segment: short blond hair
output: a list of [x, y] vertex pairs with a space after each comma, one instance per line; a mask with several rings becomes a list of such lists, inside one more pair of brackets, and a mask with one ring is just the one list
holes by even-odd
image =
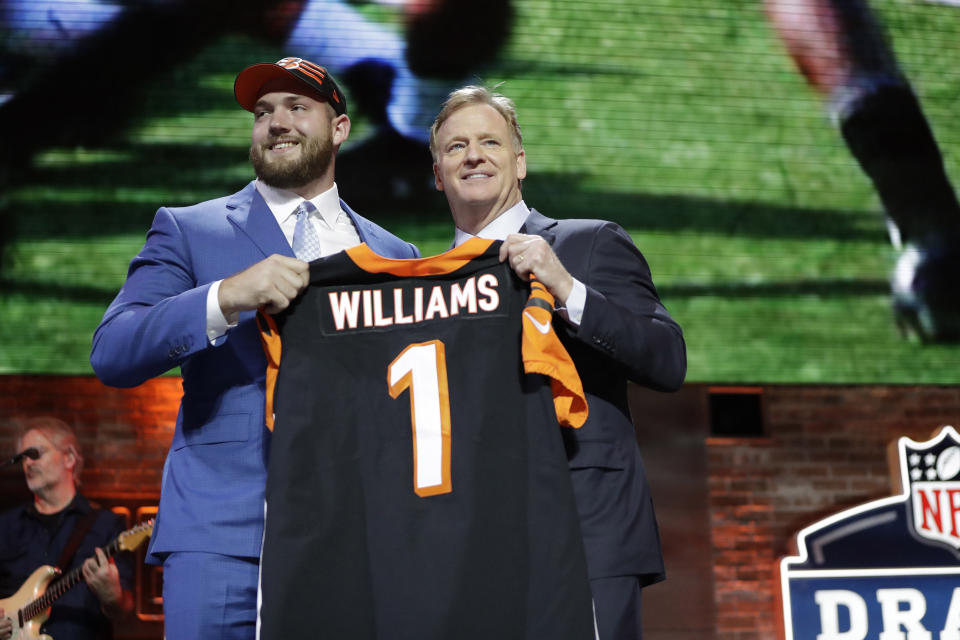
[[41, 416], [16, 420], [18, 428], [17, 449], [19, 450], [24, 436], [31, 431], [37, 431], [50, 441], [56, 449], [64, 453], [72, 453], [76, 462], [73, 471], [73, 483], [77, 488], [80, 484], [80, 476], [84, 463], [84, 459], [80, 451], [79, 441], [72, 427], [62, 420], [49, 416]]
[[439, 155], [437, 136], [439, 130], [445, 121], [455, 112], [464, 107], [479, 104], [485, 104], [490, 106], [500, 113], [508, 125], [514, 150], [519, 153], [522, 149], [522, 134], [518, 121], [515, 103], [509, 98], [480, 85], [469, 85], [456, 90], [449, 94], [441, 110], [436, 117], [430, 131], [430, 150], [436, 162]]

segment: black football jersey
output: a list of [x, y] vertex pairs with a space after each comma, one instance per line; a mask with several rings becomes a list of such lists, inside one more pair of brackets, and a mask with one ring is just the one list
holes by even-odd
[[319, 638], [448, 640], [477, 639], [584, 640], [594, 637], [592, 606], [580, 530], [560, 429], [583, 424], [587, 409], [575, 368], [551, 328], [552, 298], [538, 282], [524, 283], [498, 256], [500, 243], [475, 239], [436, 257], [407, 260], [383, 259], [363, 245], [311, 263], [311, 284], [291, 308], [274, 319], [260, 316], [261, 334], [272, 372], [268, 376], [268, 410], [274, 419], [267, 485], [267, 514], [261, 570], [260, 638], [268, 640], [305, 636]]

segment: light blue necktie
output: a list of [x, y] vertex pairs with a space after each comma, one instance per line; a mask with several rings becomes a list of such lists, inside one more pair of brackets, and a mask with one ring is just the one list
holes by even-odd
[[316, 207], [308, 200], [304, 200], [298, 207], [296, 211], [297, 220], [294, 231], [292, 246], [294, 253], [298, 259], [309, 262], [321, 257], [322, 252], [319, 235], [315, 227], [309, 220], [310, 214]]

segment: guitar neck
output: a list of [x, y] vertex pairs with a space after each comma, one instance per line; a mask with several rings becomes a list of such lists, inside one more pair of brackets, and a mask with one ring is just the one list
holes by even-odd
[[[27, 620], [32, 619], [52, 605], [58, 598], [75, 585], [82, 579], [82, 564], [50, 583], [43, 595], [22, 608], [22, 619]], [[108, 559], [112, 557], [119, 551], [119, 537], [102, 548]]]

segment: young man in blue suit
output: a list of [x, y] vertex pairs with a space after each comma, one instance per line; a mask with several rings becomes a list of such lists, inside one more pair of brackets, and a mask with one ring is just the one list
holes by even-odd
[[526, 175], [526, 158], [513, 101], [473, 85], [451, 93], [432, 126], [431, 139], [436, 187], [446, 194], [456, 228], [455, 245], [475, 236], [504, 240], [500, 255], [522, 277], [536, 276], [551, 292], [560, 306], [554, 326], [577, 366], [587, 397], [590, 415], [582, 429], [563, 430], [583, 534], [599, 637], [604, 640], [641, 638], [641, 588], [665, 577], [657, 526], [627, 402], [627, 380], [659, 390], [675, 390], [682, 384], [687, 366], [682, 331], [659, 300], [647, 263], [626, 232], [614, 223], [596, 220], [552, 220], [527, 207], [521, 196], [521, 181]]
[[242, 107], [254, 114], [250, 158], [258, 178], [235, 194], [184, 208], [159, 208], [142, 251], [132, 260], [126, 281], [94, 334], [91, 363], [98, 377], [109, 386], [131, 387], [180, 365], [184, 392], [171, 448], [164, 466], [159, 511], [147, 561], [164, 565], [163, 599], [167, 639], [183, 640], [214, 638], [247, 639], [255, 637], [258, 566], [264, 519], [264, 494], [269, 442], [264, 420], [266, 363], [255, 320], [258, 307], [272, 313], [284, 309], [309, 283], [308, 261], [363, 242], [382, 255], [401, 259], [419, 256], [416, 248], [354, 213], [339, 197], [333, 174], [337, 150], [351, 130], [344, 95], [324, 68], [299, 58], [286, 58], [276, 63], [252, 65], [235, 78], [235, 96]]

